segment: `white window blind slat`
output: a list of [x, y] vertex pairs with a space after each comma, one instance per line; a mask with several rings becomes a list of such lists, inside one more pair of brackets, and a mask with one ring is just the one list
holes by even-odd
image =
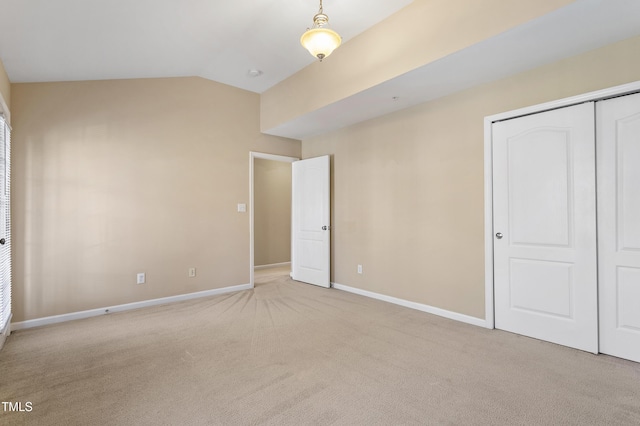
[[8, 326], [11, 318], [11, 228], [10, 205], [10, 131], [9, 127], [2, 116], [0, 116], [0, 238], [4, 238], [5, 244], [0, 246], [0, 334], [4, 333]]

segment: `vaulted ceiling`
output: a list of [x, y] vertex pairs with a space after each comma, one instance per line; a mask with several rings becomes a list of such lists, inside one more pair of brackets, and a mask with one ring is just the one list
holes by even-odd
[[[311, 24], [320, 4], [317, 0], [19, 0], [0, 0], [0, 57], [12, 82], [37, 82], [187, 76], [197, 76], [260, 93], [314, 61], [313, 57], [299, 44], [299, 37]], [[324, 11], [330, 18], [330, 25], [339, 32], [345, 42], [408, 4], [412, 0], [324, 0]], [[263, 72], [259, 77], [251, 77], [248, 72], [254, 68]]]
[[[191, 76], [198, 76], [259, 93], [263, 92], [316, 60], [299, 45], [299, 37], [312, 23], [312, 18], [319, 8], [317, 0], [0, 0], [0, 57], [12, 82], [33, 82]], [[571, 56], [640, 34], [640, 0], [576, 0], [567, 6], [368, 89], [263, 131], [271, 134], [301, 139], [388, 113]], [[324, 0], [325, 12], [329, 15], [331, 26], [341, 34], [344, 43], [411, 3], [411, 0]], [[249, 70], [261, 70], [261, 76], [251, 77]]]

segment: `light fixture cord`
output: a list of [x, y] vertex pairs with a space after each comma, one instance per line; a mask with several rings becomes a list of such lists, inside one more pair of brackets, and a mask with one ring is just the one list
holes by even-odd
[[320, 3], [319, 14], [323, 14], [323, 7], [322, 0], [320, 0]]

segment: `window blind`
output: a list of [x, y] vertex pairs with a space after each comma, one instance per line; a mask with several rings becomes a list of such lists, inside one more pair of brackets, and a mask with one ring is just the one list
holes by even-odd
[[0, 341], [9, 329], [9, 323], [11, 319], [11, 251], [10, 184], [10, 129], [3, 116], [0, 115], [0, 238], [4, 238], [4, 244], [0, 244]]

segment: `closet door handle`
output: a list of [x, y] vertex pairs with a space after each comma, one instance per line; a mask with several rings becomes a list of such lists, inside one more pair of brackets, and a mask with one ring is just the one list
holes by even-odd
[[499, 232], [497, 234], [496, 232], [496, 237], [497, 239], [501, 239], [503, 238], [503, 234]]

